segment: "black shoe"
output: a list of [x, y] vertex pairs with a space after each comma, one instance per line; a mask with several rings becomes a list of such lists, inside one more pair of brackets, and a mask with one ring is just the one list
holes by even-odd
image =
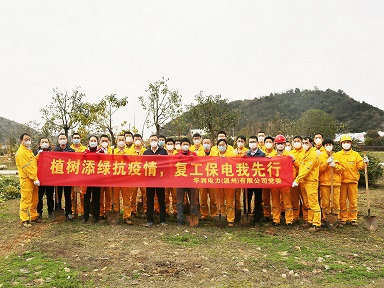
[[22, 224], [23, 227], [30, 228], [32, 227], [32, 225], [28, 219], [27, 221], [23, 221]]
[[177, 225], [178, 227], [182, 227], [183, 226], [183, 222], [182, 221], [178, 221]]
[[145, 225], [145, 227], [149, 227], [147, 228], [153, 227], [153, 222], [147, 222]]
[[280, 224], [281, 223], [273, 222], [274, 227], [275, 226], [279, 226]]
[[84, 223], [88, 223], [89, 219], [85, 219], [83, 218], [82, 222]]
[[38, 213], [38, 219], [42, 219], [42, 213]]
[[69, 214], [66, 216], [66, 220], [69, 221], [73, 220], [73, 214]]
[[48, 215], [48, 218], [51, 219], [55, 219], [54, 213], [52, 212], [51, 211]]

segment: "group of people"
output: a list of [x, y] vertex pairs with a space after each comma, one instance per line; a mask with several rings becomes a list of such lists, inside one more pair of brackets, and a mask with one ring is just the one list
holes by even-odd
[[[74, 132], [71, 137], [72, 142], [70, 146], [66, 135], [62, 132], [57, 139], [57, 145], [52, 149], [49, 138], [41, 138], [36, 152], [31, 151], [31, 136], [24, 132], [20, 137], [20, 147], [16, 154], [16, 163], [19, 172], [21, 193], [20, 208], [20, 218], [24, 227], [31, 227], [33, 223], [43, 221], [43, 196], [46, 194], [48, 217], [54, 219], [54, 211], [62, 209], [62, 197], [64, 193], [64, 206], [66, 219], [71, 222], [74, 214], [83, 214], [82, 222], [88, 222], [91, 213], [95, 223], [105, 218], [112, 209], [119, 212], [123, 208], [123, 221], [129, 225], [133, 224], [132, 217], [138, 214], [137, 196], [141, 194], [143, 207], [147, 221], [145, 226], [150, 227], [154, 225], [155, 213], [159, 213], [160, 225], [167, 226], [167, 216], [175, 215], [178, 227], [184, 225], [185, 214], [198, 215], [202, 221], [218, 215], [226, 215], [230, 227], [244, 215], [253, 214], [253, 225], [258, 226], [265, 221], [277, 226], [281, 224], [282, 214], [284, 212], [285, 225], [290, 226], [301, 221], [299, 216], [311, 231], [318, 231], [325, 222], [327, 216], [331, 213], [339, 218], [339, 228], [349, 223], [353, 226], [357, 226], [357, 197], [359, 173], [370, 160], [365, 156], [361, 157], [359, 153], [352, 150], [352, 138], [348, 135], [343, 135], [340, 140], [342, 151], [333, 153], [334, 143], [332, 139], [323, 139], [321, 132], [311, 137], [294, 136], [290, 141], [282, 135], [268, 136], [262, 131], [247, 138], [241, 135], [235, 139], [235, 147], [228, 144], [226, 131], [219, 131], [216, 143], [212, 143], [210, 138], [204, 137], [197, 133], [192, 136], [192, 141], [188, 138], [176, 139], [153, 135], [149, 137], [149, 148], [144, 148], [144, 142], [141, 135], [128, 132], [117, 135], [116, 147], [111, 146], [111, 139], [105, 133], [99, 137], [90, 135], [87, 146], [82, 145], [80, 135]], [[281, 188], [193, 188], [153, 187], [103, 187], [41, 186], [37, 174], [37, 164], [42, 151], [85, 153], [99, 153], [125, 155], [172, 155], [205, 157], [272, 157], [291, 156], [294, 180], [291, 187]], [[190, 206], [190, 211], [184, 211], [187, 201]], [[80, 196], [80, 203], [77, 203], [77, 192]], [[122, 207], [118, 204], [122, 198]]]

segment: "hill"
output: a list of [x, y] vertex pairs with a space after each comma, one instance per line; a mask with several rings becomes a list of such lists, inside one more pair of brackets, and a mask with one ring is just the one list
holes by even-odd
[[18, 123], [0, 116], [0, 144], [4, 145], [15, 144], [21, 133], [25, 132], [34, 134], [37, 133], [37, 132], [26, 125]]

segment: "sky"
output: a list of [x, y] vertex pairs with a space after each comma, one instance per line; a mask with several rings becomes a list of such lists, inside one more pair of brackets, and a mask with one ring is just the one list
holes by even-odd
[[[178, 90], [185, 105], [194, 103], [194, 96], [202, 90], [204, 95], [219, 94], [230, 101], [255, 98], [296, 88], [305, 89], [342, 90], [355, 100], [363, 101], [384, 110], [383, 92], [384, 42], [384, 0], [313, 1], [309, 0], [295, 1], [258, 1], [254, 0], [234, 1], [219, 0], [201, 1], [160, 0], [146, 1], [52, 1], [2, 1], [0, 8], [0, 83], [1, 103], [0, 116], [21, 123], [32, 121], [43, 122], [40, 110], [51, 102], [54, 87], [64, 91], [71, 91], [77, 87], [86, 95], [85, 101], [95, 103], [104, 96], [114, 93], [120, 98], [127, 96], [129, 104], [114, 117], [114, 124], [118, 125], [124, 120], [142, 130], [145, 114], [137, 97], [147, 95], [145, 91], [148, 85], [164, 77], [169, 79], [169, 88]], [[145, 128], [144, 136], [156, 130], [152, 127]]]

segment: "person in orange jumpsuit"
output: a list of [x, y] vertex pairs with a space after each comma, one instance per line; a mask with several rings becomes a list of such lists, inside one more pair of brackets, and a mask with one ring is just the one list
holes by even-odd
[[[263, 188], [262, 191], [263, 208], [263, 212], [264, 218], [261, 219], [262, 222], [267, 222], [272, 220], [271, 209], [271, 193], [270, 188]], [[267, 135], [264, 139], [264, 151], [263, 149], [259, 147], [265, 154], [267, 157], [270, 156], [275, 153], [274, 146], [274, 141], [273, 137]]]
[[[166, 211], [169, 216], [172, 214], [177, 216], [177, 199], [176, 188], [174, 187], [166, 187], [165, 189], [165, 193]], [[170, 155], [174, 155], [178, 152], [175, 149], [175, 141], [171, 138], [167, 138], [165, 148], [169, 156]], [[171, 206], [172, 208], [172, 213], [171, 210]], [[171, 200], [172, 197], [172, 202]]]

